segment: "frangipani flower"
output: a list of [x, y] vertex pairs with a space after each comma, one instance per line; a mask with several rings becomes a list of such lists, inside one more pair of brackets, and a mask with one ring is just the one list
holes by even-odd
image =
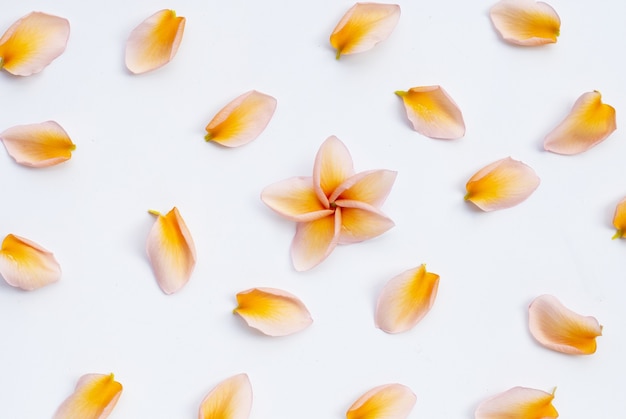
[[279, 214], [290, 220], [297, 222], [296, 233], [291, 246], [292, 261], [296, 270], [303, 271], [310, 269], [323, 261], [338, 244], [355, 243], [375, 237], [390, 229], [395, 224], [378, 209], [384, 202], [396, 178], [396, 172], [385, 170], [373, 170], [355, 174], [352, 159], [345, 145], [334, 136], [330, 136], [321, 146], [316, 157], [312, 177], [295, 177], [276, 183], [265, 188], [261, 195], [263, 202]]
[[626, 197], [621, 201], [620, 201], [616, 207], [613, 220], [613, 224], [617, 231], [613, 237], [613, 239], [622, 238], [626, 238]]
[[457, 105], [447, 93], [444, 89], [439, 86], [424, 86], [422, 87], [414, 87], [406, 91], [396, 91], [395, 93], [402, 98], [406, 111], [408, 117], [413, 126], [414, 130], [428, 137], [442, 139], [455, 139], [463, 137], [465, 133], [465, 126], [462, 114]]
[[568, 116], [550, 133], [546, 137], [544, 141], [544, 149], [559, 154], [570, 155], [581, 153], [601, 142], [616, 130], [616, 117], [615, 110], [612, 106], [602, 103], [600, 91], [586, 92], [578, 98]]
[[400, 17], [400, 6], [395, 4], [365, 3], [356, 3], [353, 7], [349, 9], [336, 26], [330, 37], [330, 44], [337, 50], [336, 57], [338, 60], [342, 54], [351, 54], [366, 51], [372, 48], [378, 43], [387, 39], [397, 24]]
[[202, 402], [199, 410], [198, 419], [245, 419], [249, 418], [252, 405], [252, 388], [247, 374], [238, 374], [227, 379], [218, 384], [214, 389], [212, 389]]
[[159, 68], [170, 62], [176, 54], [182, 40], [186, 18], [177, 16], [174, 10], [163, 9], [157, 12], [146, 19], [132, 31], [126, 43], [125, 60], [127, 68], [133, 73], [140, 74]]
[[147, 241], [147, 254], [158, 283], [163, 292], [171, 294], [179, 290], [188, 282], [196, 263], [196, 252], [194, 242], [188, 229], [176, 206], [165, 215], [163, 215], [156, 211], [148, 211], [152, 214], [158, 216], [149, 234]]
[[0, 68], [12, 74], [20, 76], [28, 76], [40, 72], [56, 58], [64, 52], [69, 36], [70, 29], [69, 20], [40, 12], [32, 12], [13, 23], [0, 39]]
[[403, 385], [395, 383], [376, 387], [363, 394], [348, 410], [346, 414], [346, 419], [406, 419], [416, 403], [416, 396], [409, 388]]
[[474, 174], [466, 184], [467, 193], [464, 199], [470, 201], [484, 211], [490, 211], [512, 207], [527, 199], [538, 186], [540, 181], [533, 169], [521, 162], [508, 157], [490, 164]]
[[10, 234], [4, 238], [0, 251], [0, 275], [11, 285], [26, 290], [34, 290], [59, 280], [61, 275], [61, 269], [53, 254], [37, 244], [27, 239]]
[[552, 7], [545, 3], [532, 0], [501, 0], [491, 8], [490, 13], [491, 20], [496, 29], [505, 41], [514, 44], [525, 46], [533, 46], [551, 43], [555, 43], [560, 33], [560, 18], [556, 12]]
[[67, 398], [61, 405], [56, 412], [53, 419], [104, 419], [108, 417], [115, 406], [122, 392], [122, 385], [118, 382], [114, 380], [114, 374], [88, 374], [81, 377], [76, 386], [74, 393]]
[[538, 342], [549, 349], [568, 354], [593, 354], [596, 350], [596, 337], [602, 336], [602, 327], [594, 317], [580, 315], [566, 308], [554, 297], [550, 295], [543, 295], [536, 298], [529, 306], [529, 328], [532, 335]]
[[295, 333], [308, 327], [313, 321], [307, 308], [298, 298], [287, 292], [278, 289], [268, 288], [254, 288], [236, 294], [238, 306], [232, 311], [241, 316], [248, 325], [270, 336], [283, 336]]
[[55, 165], [61, 163], [70, 159], [73, 151], [76, 147], [66, 132], [59, 124], [54, 121], [47, 121], [42, 123], [25, 125], [15, 126], [6, 130], [0, 134], [0, 138], [11, 157], [19, 164], [32, 167], [45, 167]]
[[277, 103], [275, 98], [260, 92], [253, 90], [243, 94], [236, 98], [228, 104], [216, 114], [206, 127], [207, 134], [204, 140], [216, 142], [227, 147], [238, 147], [246, 144], [252, 141], [258, 137], [266, 127], [273, 116]]
[[549, 419], [559, 417], [558, 413], [552, 404], [555, 389], [550, 393], [530, 388], [520, 387], [514, 387], [483, 402], [479, 405], [475, 412], [475, 419]]

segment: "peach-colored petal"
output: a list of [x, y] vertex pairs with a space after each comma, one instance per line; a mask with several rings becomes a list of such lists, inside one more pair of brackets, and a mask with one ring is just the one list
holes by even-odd
[[552, 7], [545, 3], [532, 0], [501, 0], [491, 8], [490, 13], [491, 21], [496, 29], [505, 41], [514, 44], [526, 46], [531, 46], [555, 43], [560, 33], [560, 18], [556, 12]]
[[177, 16], [173, 10], [164, 9], [153, 14], [136, 27], [130, 34], [126, 44], [125, 61], [127, 67], [133, 74], [141, 74], [162, 67], [173, 59], [177, 52], [183, 36], [186, 18]]
[[313, 179], [310, 177], [294, 177], [271, 185], [267, 187], [262, 191], [261, 198], [265, 204], [282, 216], [296, 222], [301, 222], [312, 221], [332, 214], [334, 210], [325, 208], [320, 202], [313, 187]]
[[115, 381], [113, 374], [88, 374], [81, 377], [76, 386], [74, 393], [67, 398], [61, 405], [56, 412], [53, 419], [104, 419], [108, 417], [115, 406], [122, 392], [122, 386], [119, 382]]
[[40, 72], [55, 59], [64, 52], [69, 37], [70, 27], [68, 19], [39, 12], [32, 12], [15, 22], [4, 34], [0, 40], [0, 67], [12, 74], [22, 76], [26, 76]]
[[558, 299], [550, 295], [543, 295], [536, 298], [529, 306], [529, 329], [534, 338], [545, 347], [560, 352], [570, 354], [593, 354], [596, 350], [596, 337], [602, 336], [602, 327], [594, 317], [580, 315], [563, 306]]
[[425, 271], [427, 267], [423, 264], [416, 268], [408, 270], [390, 280], [385, 286], [378, 299], [375, 318], [377, 327], [388, 333], [398, 333], [406, 331], [415, 326], [430, 310], [436, 298], [439, 281], [439, 275]]
[[258, 137], [266, 127], [273, 116], [277, 103], [275, 98], [266, 94], [254, 90], [246, 93], [236, 98], [218, 112], [206, 127], [207, 134], [205, 137], [206, 141], [213, 141], [227, 147], [236, 147], [244, 145], [252, 141]]
[[338, 243], [339, 235], [341, 231], [341, 210], [337, 208], [334, 214], [313, 221], [298, 223], [291, 247], [291, 255], [294, 268], [298, 271], [305, 271], [314, 267], [326, 259], [334, 249]]
[[400, 6], [393, 4], [367, 3], [356, 3], [353, 7], [349, 9], [339, 22], [333, 31], [330, 37], [330, 44], [337, 50], [336, 57], [338, 60], [342, 54], [351, 54], [366, 51], [372, 48], [380, 42], [388, 38], [397, 24], [400, 17]]
[[539, 185], [540, 180], [532, 168], [521, 162], [508, 157], [490, 164], [474, 174], [466, 184], [467, 193], [465, 199], [473, 203], [484, 211], [490, 211], [512, 207], [520, 203], [529, 197]]
[[622, 238], [626, 238], [626, 198], [618, 203], [615, 210], [613, 220], [613, 224], [616, 229], [616, 232], [612, 239]]
[[378, 208], [384, 203], [396, 179], [397, 172], [388, 170], [372, 170], [353, 175], [336, 188], [329, 198], [329, 202], [334, 202], [339, 199], [342, 200], [354, 200], [369, 204]]
[[514, 387], [504, 392], [494, 396], [486, 400], [479, 405], [475, 412], [475, 419], [550, 419], [559, 417], [558, 413], [552, 404], [554, 397], [554, 391], [550, 393], [530, 388], [520, 387]]
[[198, 419], [248, 419], [249, 417], [252, 405], [252, 388], [247, 374], [238, 374], [227, 379], [221, 382], [209, 392], [202, 402], [199, 410]]
[[34, 167], [45, 167], [55, 165], [61, 163], [70, 159], [73, 151], [76, 147], [64, 129], [57, 123], [53, 121], [47, 121], [42, 123], [25, 125], [15, 126], [6, 130], [0, 134], [0, 139], [3, 143], [9, 154], [17, 163], [27, 166]]
[[234, 312], [242, 317], [249, 326], [256, 329], [269, 336], [286, 336], [300, 331], [312, 324], [312, 319], [308, 310], [302, 302], [295, 296], [282, 290], [270, 288], [254, 288], [237, 294], [238, 305]]
[[346, 146], [336, 136], [329, 136], [320, 147], [315, 159], [313, 174], [314, 187], [319, 200], [327, 208], [330, 206], [328, 198], [343, 182], [354, 174], [354, 170], [352, 158]]
[[61, 269], [53, 254], [37, 244], [27, 239], [10, 234], [4, 238], [0, 252], [0, 275], [11, 285], [26, 290], [34, 290], [59, 280], [61, 275]]
[[171, 294], [181, 289], [189, 280], [195, 266], [196, 258], [196, 252], [194, 242], [188, 229], [177, 208], [175, 207], [165, 215], [150, 210], [157, 218], [148, 236], [146, 249], [148, 257], [160, 288], [167, 294]]
[[600, 91], [586, 92], [578, 98], [568, 116], [550, 133], [546, 137], [544, 141], [544, 149], [559, 154], [570, 155], [581, 153], [601, 142], [616, 130], [616, 117], [615, 110], [612, 106], [602, 103]]
[[338, 200], [334, 203], [341, 209], [341, 229], [338, 244], [347, 244], [356, 243], [376, 237], [394, 227], [395, 223], [379, 210], [371, 205], [358, 201]]
[[376, 387], [363, 394], [348, 410], [346, 414], [346, 419], [403, 419], [407, 418], [414, 406], [416, 401], [416, 396], [408, 387], [395, 383]]

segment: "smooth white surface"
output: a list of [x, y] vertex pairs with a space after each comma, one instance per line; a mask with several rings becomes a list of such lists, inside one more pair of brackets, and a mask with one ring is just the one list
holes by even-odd
[[[392, 37], [371, 51], [336, 61], [327, 37], [352, 1], [119, 1], [99, 2], [26, 0], [4, 4], [0, 32], [29, 11], [38, 10], [68, 18], [72, 29], [67, 51], [40, 74], [23, 79], [0, 73], [0, 129], [52, 119], [60, 123], [78, 146], [71, 161], [39, 171], [19, 166], [0, 151], [1, 236], [14, 232], [53, 250], [64, 271], [61, 282], [31, 293], [19, 291], [0, 281], [0, 418], [50, 418], [83, 373], [115, 373], [125, 390], [110, 418], [194, 418], [203, 396], [221, 380], [243, 371], [249, 375], [255, 395], [251, 418], [294, 419], [342, 418], [353, 401], [370, 388], [395, 381], [410, 386], [419, 400], [409, 418], [471, 418], [480, 401], [516, 385], [556, 391], [555, 406], [564, 418], [614, 418], [623, 411], [626, 335], [624, 266], [626, 241], [611, 241], [613, 209], [626, 194], [625, 142], [621, 130], [626, 103], [624, 3], [550, 0], [563, 21], [559, 43], [539, 48], [519, 48], [500, 41], [487, 14], [494, 1], [401, 1], [402, 15]], [[288, 250], [296, 226], [273, 213], [258, 198], [264, 186], [295, 175], [310, 176], [318, 146], [330, 135], [337, 135], [351, 151], [357, 171], [382, 168], [398, 171], [398, 179], [383, 209], [396, 223], [396, 228], [369, 242], [340, 247], [314, 270], [299, 274], [292, 269]], [[146, 210], [166, 211], [177, 205], [195, 240], [199, 262], [188, 286], [168, 297], [158, 289], [145, 254], [145, 240], [154, 219]], [[565, 356], [537, 345], [527, 330], [527, 304], [543, 292], [553, 294], [572, 310], [597, 317], [605, 329], [596, 354], [586, 357]], [[373, 327], [376, 296], [390, 277], [423, 263], [442, 277], [434, 309], [411, 332], [390, 336]], [[581, 155], [568, 157], [542, 151], [542, 138], [565, 117], [578, 95], [596, 89], [617, 110], [618, 130], [603, 143]], [[314, 316], [313, 326], [285, 339], [260, 336], [232, 314], [236, 292], [258, 286], [281, 288], [300, 297]], [[521, 206], [484, 214], [463, 201], [465, 181], [479, 168], [508, 155], [534, 167], [543, 183]], [[123, 65], [125, 38], [138, 23], [161, 8], [172, 8], [188, 20], [178, 55], [168, 66], [142, 76], [132, 76]], [[203, 141], [204, 127], [221, 107], [250, 88], [275, 96], [279, 103], [273, 119], [257, 141], [238, 149], [226, 149]], [[440, 83], [464, 111], [467, 135], [458, 141], [430, 140], [411, 130], [395, 90]]]

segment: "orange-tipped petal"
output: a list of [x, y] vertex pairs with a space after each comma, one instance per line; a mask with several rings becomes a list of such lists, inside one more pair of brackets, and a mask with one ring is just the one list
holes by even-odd
[[613, 219], [613, 224], [616, 229], [616, 232], [612, 239], [622, 238], [626, 238], [626, 197], [621, 201], [620, 201], [616, 207]]
[[314, 164], [313, 177], [314, 187], [319, 200], [327, 208], [330, 206], [328, 198], [343, 182], [354, 174], [354, 170], [352, 158], [346, 146], [336, 136], [331, 136], [324, 141], [317, 153]]
[[108, 417], [115, 406], [122, 392], [122, 386], [119, 382], [115, 381], [113, 374], [88, 374], [81, 377], [76, 386], [74, 393], [65, 400], [58, 409], [55, 414], [54, 419], [104, 419]]
[[602, 327], [594, 317], [580, 315], [563, 306], [558, 299], [550, 295], [543, 295], [536, 298], [529, 306], [529, 329], [534, 338], [541, 344], [549, 349], [568, 354], [579, 354], [588, 355], [596, 352], [596, 338], [602, 334]]
[[27, 166], [34, 167], [45, 167], [55, 165], [61, 163], [70, 159], [73, 151], [76, 147], [64, 129], [57, 123], [53, 121], [47, 121], [42, 123], [16, 126], [8, 129], [0, 134], [0, 139], [3, 143], [9, 154], [17, 163]]
[[160, 288], [167, 294], [171, 294], [179, 290], [188, 282], [196, 263], [196, 252], [194, 242], [188, 229], [177, 208], [175, 207], [165, 215], [151, 211], [157, 218], [148, 236], [146, 249], [148, 257]]
[[407, 418], [414, 406], [416, 401], [416, 396], [409, 388], [403, 385], [395, 383], [376, 387], [363, 394], [348, 410], [346, 414], [346, 419], [403, 419]]
[[554, 391], [550, 393], [530, 388], [520, 387], [515, 387], [508, 390], [482, 402], [475, 411], [475, 419], [550, 419], [559, 417], [558, 413], [552, 404], [554, 397]]
[[531, 46], [555, 43], [560, 33], [560, 18], [556, 12], [552, 7], [545, 3], [532, 0], [502, 0], [491, 8], [490, 13], [491, 20], [494, 26], [504, 40], [510, 43], [525, 46]]
[[70, 27], [68, 19], [39, 12], [32, 12], [15, 22], [4, 34], [0, 40], [0, 66], [13, 75], [26, 76], [40, 72], [56, 58], [64, 52], [69, 37]]
[[210, 391], [201, 403], [198, 416], [199, 419], [248, 419], [249, 417], [252, 405], [252, 388], [247, 374], [238, 374], [223, 381]]
[[578, 98], [568, 116], [550, 133], [545, 137], [544, 148], [548, 151], [565, 155], [571, 155], [581, 153], [601, 142], [616, 130], [616, 117], [615, 110], [612, 106], [602, 103], [600, 91], [586, 92]]
[[379, 210], [368, 204], [358, 201], [338, 200], [334, 203], [341, 209], [341, 230], [338, 242], [340, 244], [347, 244], [356, 243], [376, 237], [382, 234], [395, 226], [394, 222]]
[[238, 293], [237, 298], [238, 305], [234, 312], [242, 317], [249, 326], [269, 336], [285, 336], [295, 333], [304, 329], [312, 323], [312, 319], [308, 310], [305, 306], [296, 296], [281, 290], [270, 288], [255, 288]]
[[330, 37], [330, 44], [337, 50], [336, 57], [338, 60], [342, 54], [351, 54], [366, 51], [372, 48], [378, 43], [387, 39], [397, 24], [400, 17], [400, 7], [395, 4], [365, 3], [356, 3], [353, 7], [349, 9], [339, 22], [333, 31]]
[[339, 199], [344, 200], [354, 200], [369, 204], [378, 208], [384, 203], [396, 179], [397, 172], [388, 170], [373, 170], [359, 173], [349, 178], [336, 188], [329, 198], [329, 202], [334, 202]]
[[423, 264], [416, 268], [408, 270], [390, 280], [385, 286], [378, 300], [376, 310], [376, 326], [387, 333], [398, 333], [406, 331], [415, 326], [430, 310], [436, 298], [439, 281], [439, 275], [425, 271], [427, 267]]
[[10, 234], [4, 238], [0, 252], [0, 275], [11, 285], [26, 290], [34, 290], [59, 280], [61, 275], [61, 269], [53, 254], [37, 244], [27, 239]]
[[466, 184], [467, 193], [465, 199], [470, 201], [484, 211], [490, 211], [512, 207], [527, 199], [539, 185], [540, 180], [532, 168], [521, 162], [508, 157], [490, 164], [474, 174]]
[[282, 216], [293, 221], [300, 222], [312, 221], [333, 214], [333, 210], [325, 208], [320, 202], [313, 187], [313, 181], [311, 177], [294, 177], [271, 185], [267, 187], [262, 191], [261, 198], [265, 204]]
[[162, 67], [173, 59], [177, 52], [183, 36], [186, 21], [184, 17], [180, 17], [172, 10], [165, 9], [157, 12], [146, 19], [132, 31], [126, 43], [125, 60], [127, 68], [134, 74], [141, 74]]
[[314, 267], [326, 259], [334, 249], [338, 243], [339, 235], [341, 231], [341, 209], [337, 208], [334, 214], [313, 221], [298, 223], [293, 241], [291, 247], [291, 255], [294, 268], [298, 271], [305, 271]]
[[218, 112], [206, 127], [207, 134], [205, 137], [206, 141], [213, 141], [227, 147], [238, 147], [246, 144], [252, 141], [258, 137], [266, 127], [273, 116], [277, 103], [275, 98], [266, 94], [254, 90], [246, 93], [236, 98]]

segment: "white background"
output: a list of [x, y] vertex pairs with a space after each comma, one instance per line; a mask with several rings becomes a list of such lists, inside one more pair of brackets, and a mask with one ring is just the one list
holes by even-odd
[[[410, 418], [469, 418], [483, 399], [517, 385], [550, 391], [557, 386], [554, 404], [564, 418], [612, 418], [624, 412], [626, 335], [625, 270], [626, 242], [611, 240], [613, 208], [626, 194], [625, 143], [622, 132], [626, 88], [624, 2], [550, 0], [563, 21], [559, 43], [537, 48], [515, 47], [500, 41], [487, 15], [493, 1], [401, 1], [402, 15], [392, 36], [373, 50], [336, 61], [327, 37], [353, 1], [116, 1], [100, 2], [24, 0], [3, 5], [0, 32], [34, 9], [65, 17], [72, 25], [66, 52], [38, 75], [22, 78], [0, 73], [0, 131], [16, 125], [56, 120], [78, 145], [70, 162], [40, 170], [21, 167], [0, 151], [0, 237], [10, 233], [26, 237], [53, 251], [63, 269], [62, 281], [33, 292], [22, 292], [0, 281], [0, 418], [50, 418], [83, 373], [114, 373], [125, 389], [110, 418], [194, 418], [205, 394], [223, 379], [242, 372], [248, 373], [255, 393], [251, 418], [294, 419], [342, 418], [354, 400], [374, 386], [397, 381], [410, 387], [418, 397]], [[383, 210], [397, 226], [377, 239], [337, 248], [325, 262], [307, 273], [294, 272], [288, 252], [295, 225], [272, 212], [258, 198], [263, 187], [288, 177], [310, 175], [316, 151], [329, 135], [337, 135], [353, 154], [356, 170], [391, 169], [399, 175]], [[189, 284], [169, 297], [158, 288], [145, 254], [145, 241], [154, 219], [146, 210], [168, 211], [177, 205], [195, 240], [199, 260]], [[580, 357], [553, 352], [534, 342], [527, 329], [527, 305], [544, 292], [554, 295], [575, 312], [596, 317], [605, 328], [595, 355]], [[439, 294], [431, 312], [410, 332], [390, 336], [375, 328], [373, 318], [376, 297], [388, 279], [422, 263], [441, 276]], [[542, 151], [543, 137], [563, 119], [581, 93], [599, 89], [605, 102], [617, 108], [618, 130], [604, 142], [579, 156], [561, 156]], [[280, 288], [299, 296], [313, 314], [313, 326], [295, 335], [276, 339], [258, 334], [233, 314], [236, 293], [258, 285]], [[507, 156], [526, 162], [541, 176], [541, 185], [527, 201], [511, 209], [484, 214], [463, 200], [466, 180], [481, 167]], [[139, 76], [130, 75], [123, 62], [126, 37], [142, 20], [165, 7], [188, 19], [178, 56], [164, 68]], [[252, 88], [276, 97], [279, 105], [268, 127], [257, 140], [236, 150], [204, 142], [204, 125], [229, 101]], [[396, 90], [441, 84], [460, 106], [467, 125], [466, 137], [452, 141], [432, 140], [411, 130]]]

